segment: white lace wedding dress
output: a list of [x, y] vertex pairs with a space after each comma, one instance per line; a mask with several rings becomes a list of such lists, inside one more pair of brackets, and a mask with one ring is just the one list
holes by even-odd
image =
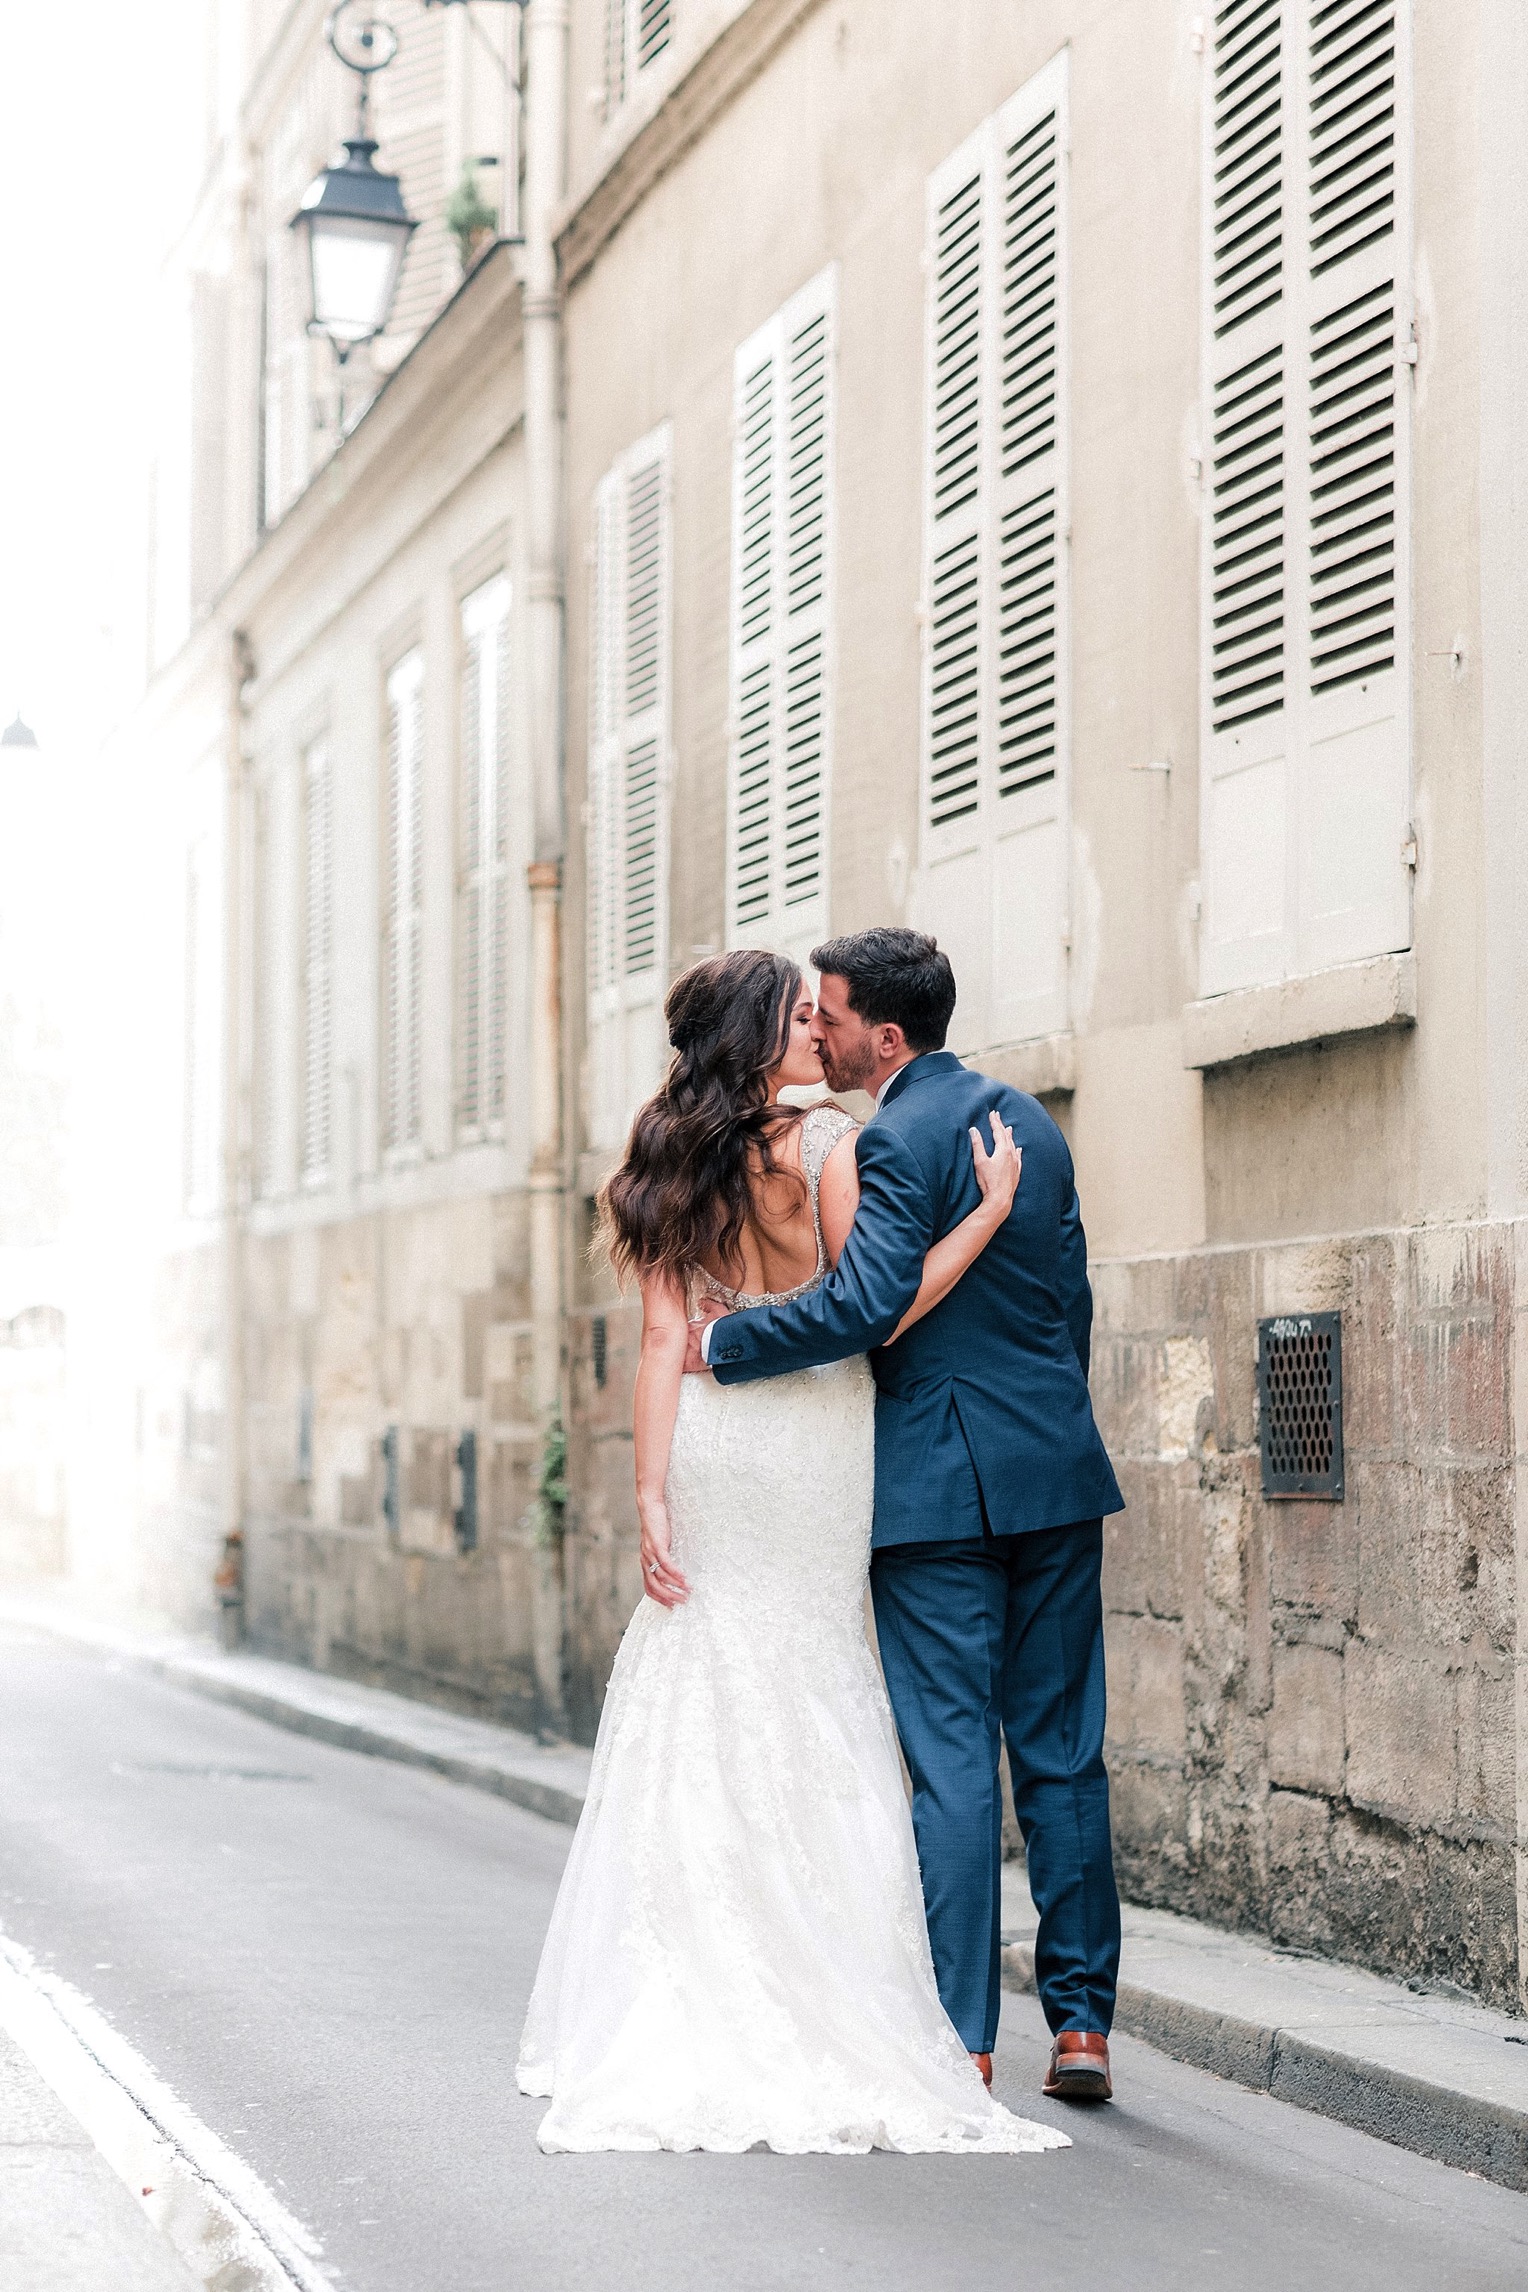
[[[892, 2151], [1021, 2152], [1068, 2145], [1063, 2134], [1016, 2117], [991, 2099], [937, 1998], [912, 1831], [887, 1700], [863, 1627], [873, 1476], [873, 1381], [865, 1358], [728, 1388], [696, 1375], [683, 1379], [667, 1487], [675, 1556], [692, 1587], [688, 1604], [670, 1611], [644, 1598], [624, 1635], [607, 1693], [587, 1800], [553, 1914], [520, 2048], [520, 2090], [552, 2099], [537, 2136], [543, 2150]], [[822, 1107], [804, 1118], [802, 1151], [815, 1209], [820, 1169], [848, 1118]], [[793, 1296], [817, 1285], [827, 1266], [818, 1222], [818, 1273]]]

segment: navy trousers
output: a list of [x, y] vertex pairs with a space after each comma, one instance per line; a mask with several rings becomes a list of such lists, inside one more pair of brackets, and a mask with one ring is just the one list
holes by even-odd
[[1103, 1759], [1105, 1696], [1101, 1590], [1102, 1525], [1094, 1521], [1053, 1530], [882, 1548], [872, 1555], [871, 1581], [880, 1654], [898, 1731], [913, 1783], [912, 1807], [934, 1963], [942, 2002], [968, 2050], [988, 2053], [995, 2040], [999, 2011], [1001, 1826], [1000, 1741], [1006, 1737], [1015, 1801], [1039, 1923], [1035, 1959], [1037, 1989], [1051, 2029], [1110, 2032], [1120, 1948], [1120, 1913], [1112, 1862], [1107, 1777]]

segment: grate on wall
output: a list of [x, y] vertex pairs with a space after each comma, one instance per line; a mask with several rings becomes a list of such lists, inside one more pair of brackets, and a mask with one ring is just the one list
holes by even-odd
[[1258, 1382], [1262, 1492], [1268, 1498], [1306, 1497], [1340, 1501], [1344, 1498], [1342, 1402], [1341, 1317], [1338, 1311], [1264, 1318], [1258, 1324]]

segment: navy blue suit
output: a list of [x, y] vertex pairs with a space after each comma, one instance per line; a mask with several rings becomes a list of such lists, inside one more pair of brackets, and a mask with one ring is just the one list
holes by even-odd
[[[1070, 1154], [1059, 1130], [1036, 1102], [936, 1051], [900, 1069], [856, 1144], [861, 1203], [837, 1269], [807, 1298], [722, 1317], [710, 1332], [709, 1363], [721, 1383], [775, 1375], [868, 1350], [876, 1381], [876, 1484], [871, 1579], [882, 1662], [914, 1788], [913, 1811], [940, 1996], [969, 2048], [991, 2050], [999, 2004], [1000, 1742], [1005, 1737], [1037, 1911], [1036, 1982], [1052, 2029], [1110, 2029], [1120, 1939], [1103, 1761], [1102, 1516], [1124, 1506], [1093, 1418], [1087, 1384], [1091, 1298]], [[892, 1347], [886, 1341], [918, 1291], [926, 1251], [978, 1202], [968, 1130], [976, 1125], [988, 1142], [993, 1107], [1024, 1151], [1021, 1184], [1008, 1220], [952, 1292]]]

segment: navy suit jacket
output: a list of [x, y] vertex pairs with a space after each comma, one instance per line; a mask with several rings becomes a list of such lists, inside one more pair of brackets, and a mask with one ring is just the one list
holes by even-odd
[[[1062, 1526], [1122, 1510], [1123, 1499], [1093, 1419], [1087, 1381], [1092, 1305], [1070, 1150], [1056, 1125], [1034, 1099], [968, 1069], [950, 1052], [916, 1058], [894, 1076], [877, 1115], [857, 1136], [860, 1206], [838, 1266], [817, 1290], [801, 1300], [725, 1315], [712, 1326], [708, 1358], [720, 1383], [784, 1374], [868, 1350], [877, 1386], [874, 1546], [981, 1537], [986, 1522], [998, 1536]], [[1007, 1221], [945, 1299], [891, 1347], [885, 1343], [918, 1291], [926, 1251], [974, 1209], [979, 1199], [968, 1130], [976, 1125], [990, 1144], [989, 1110], [995, 1107], [1024, 1153], [1020, 1185]]]

